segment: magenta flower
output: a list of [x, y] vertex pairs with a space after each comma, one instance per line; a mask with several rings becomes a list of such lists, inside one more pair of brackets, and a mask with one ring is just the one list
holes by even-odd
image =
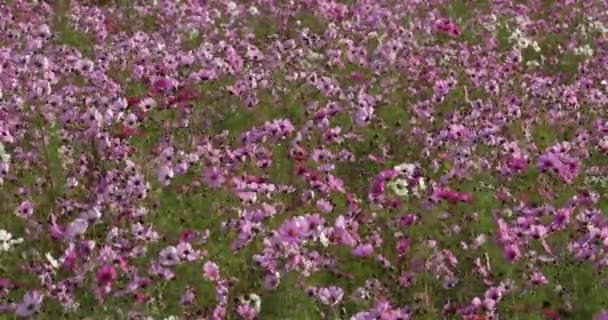
[[539, 271], [535, 271], [530, 277], [530, 282], [534, 285], [543, 285], [548, 283], [548, 282], [544, 275], [540, 272]]
[[604, 310], [601, 311], [594, 315], [593, 320], [608, 320], [608, 311]]
[[521, 253], [519, 249], [516, 245], [508, 245], [503, 249], [503, 254], [507, 261], [511, 262], [515, 261], [519, 259], [521, 255]]
[[96, 275], [96, 279], [98, 283], [101, 287], [107, 287], [111, 286], [113, 282], [117, 279], [117, 273], [115, 268], [111, 265], [107, 265], [103, 266], [98, 270]]

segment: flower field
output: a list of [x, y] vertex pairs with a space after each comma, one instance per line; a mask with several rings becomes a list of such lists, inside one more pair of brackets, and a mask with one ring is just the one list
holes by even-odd
[[391, 0], [3, 0], [0, 7], [0, 319], [135, 319], [352, 320], [455, 319], [471, 320], [580, 319], [608, 320], [608, 113], [608, 1]]

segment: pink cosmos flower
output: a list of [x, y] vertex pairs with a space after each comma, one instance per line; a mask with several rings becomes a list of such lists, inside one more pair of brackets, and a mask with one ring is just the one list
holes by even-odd
[[373, 252], [374, 250], [372, 245], [370, 244], [363, 244], [356, 247], [352, 250], [352, 254], [356, 257], [366, 257], [370, 256]]
[[404, 238], [397, 240], [396, 246], [397, 256], [401, 258], [407, 255], [410, 249], [410, 243], [409, 239], [405, 238]]
[[189, 262], [197, 260], [200, 256], [200, 252], [199, 251], [194, 249], [191, 244], [190, 242], [180, 242], [176, 247], [180, 260]]
[[203, 276], [208, 280], [214, 282], [220, 281], [220, 277], [219, 268], [216, 263], [209, 261], [204, 264], [203, 269]]
[[328, 213], [332, 211], [333, 210], [333, 206], [331, 202], [325, 199], [318, 199], [316, 203], [316, 208], [323, 213]]
[[460, 29], [455, 24], [450, 21], [446, 19], [437, 19], [434, 24], [434, 28], [438, 31], [447, 34], [452, 37], [458, 37], [460, 34]]
[[521, 253], [519, 249], [516, 245], [507, 245], [503, 250], [503, 254], [507, 261], [511, 262], [515, 261], [519, 259], [521, 255]]
[[283, 224], [280, 228], [278, 233], [279, 235], [279, 240], [286, 244], [290, 245], [294, 245], [298, 243], [306, 231], [306, 227], [305, 222], [294, 218]]
[[106, 265], [97, 270], [96, 278], [98, 283], [101, 287], [110, 287], [112, 284], [117, 278], [117, 273], [115, 268], [111, 265]]
[[604, 310], [603, 310], [598, 313], [594, 315], [593, 320], [608, 320], [608, 311]]
[[17, 207], [16, 211], [16, 215], [23, 219], [27, 219], [31, 217], [33, 215], [34, 209], [33, 204], [29, 201], [24, 201]]
[[548, 283], [548, 282], [544, 275], [540, 272], [539, 271], [535, 271], [530, 277], [530, 282], [534, 285], [543, 285]]
[[240, 303], [237, 307], [236, 311], [237, 313], [242, 319], [247, 320], [253, 320], [257, 317], [257, 313], [255, 309], [248, 303]]

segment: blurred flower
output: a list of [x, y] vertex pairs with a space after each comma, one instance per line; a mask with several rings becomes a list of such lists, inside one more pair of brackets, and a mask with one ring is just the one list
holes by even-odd
[[43, 296], [40, 292], [36, 291], [29, 291], [24, 295], [22, 300], [17, 305], [15, 310], [15, 314], [19, 317], [29, 317], [33, 315], [38, 312], [41, 307], [43, 300]]
[[0, 252], [5, 251], [9, 251], [14, 245], [19, 244], [23, 242], [23, 238], [13, 238], [13, 235], [7, 231], [3, 229], [0, 229]]

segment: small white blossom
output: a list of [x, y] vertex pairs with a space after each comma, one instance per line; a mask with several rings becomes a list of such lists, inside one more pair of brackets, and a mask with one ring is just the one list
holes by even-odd
[[540, 65], [540, 63], [538, 61], [534, 60], [528, 60], [530, 61], [526, 61], [526, 66], [529, 68], [539, 67]]
[[329, 239], [328, 238], [324, 232], [321, 232], [319, 235], [319, 241], [323, 246], [324, 247], [328, 247], [329, 243]]
[[416, 197], [420, 197], [427, 188], [427, 186], [423, 177], [419, 177], [417, 185], [414, 187], [413, 192], [414, 196]]
[[11, 156], [6, 150], [5, 146], [0, 141], [0, 161], [7, 163], [10, 163], [11, 157]]
[[409, 176], [413, 175], [416, 168], [416, 166], [415, 164], [407, 163], [402, 163], [402, 164], [395, 166], [393, 169], [399, 173], [403, 175]]
[[13, 238], [13, 235], [7, 231], [3, 229], [0, 229], [0, 252], [7, 251], [9, 251], [14, 245], [19, 244], [23, 242], [23, 238]]
[[45, 257], [47, 260], [51, 265], [54, 269], [58, 269], [60, 267], [60, 263], [54, 258], [50, 252], [47, 252], [45, 256]]
[[227, 8], [229, 12], [231, 15], [235, 15], [238, 14], [238, 7], [237, 3], [230, 1], [232, 2], [227, 3]]
[[394, 193], [398, 196], [402, 197], [406, 197], [409, 195], [408, 184], [407, 180], [403, 179], [398, 179], [388, 183], [388, 185]]
[[249, 300], [250, 300], [256, 312], [259, 313], [261, 309], [261, 299], [257, 294], [253, 293], [252, 292], [249, 296]]
[[580, 46], [574, 49], [574, 53], [577, 55], [581, 56], [585, 56], [589, 57], [593, 56], [594, 52], [592, 48], [591, 48], [589, 44], [584, 44], [586, 45]]

